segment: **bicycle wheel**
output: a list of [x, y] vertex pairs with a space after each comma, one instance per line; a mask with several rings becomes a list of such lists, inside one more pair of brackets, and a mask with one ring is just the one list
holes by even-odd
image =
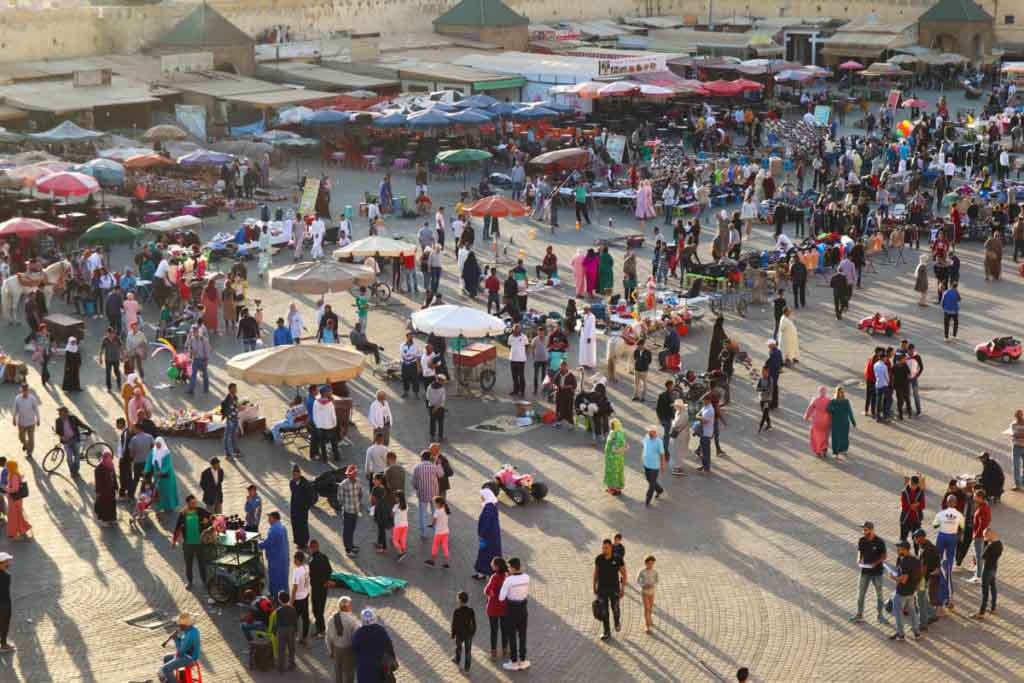
[[217, 604], [225, 604], [229, 602], [234, 594], [234, 587], [227, 577], [221, 574], [217, 574], [210, 578], [207, 585], [208, 594]]
[[109, 449], [113, 454], [113, 449], [107, 444], [103, 442], [94, 442], [86, 448], [83, 457], [88, 464], [94, 468], [98, 466], [104, 449]]
[[47, 452], [42, 461], [42, 468], [49, 474], [51, 474], [57, 470], [64, 461], [65, 455], [63, 447], [57, 445]]
[[385, 283], [377, 283], [374, 289], [374, 295], [380, 303], [388, 300], [392, 293], [391, 287]]

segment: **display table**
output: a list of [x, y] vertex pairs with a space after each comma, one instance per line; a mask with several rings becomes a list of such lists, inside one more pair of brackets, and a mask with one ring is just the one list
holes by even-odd
[[52, 343], [58, 345], [64, 345], [69, 337], [74, 337], [80, 342], [84, 339], [85, 333], [85, 321], [65, 314], [51, 314], [43, 319], [49, 330]]
[[196, 217], [202, 217], [207, 208], [207, 206], [203, 204], [190, 204], [182, 207], [181, 211], [182, 215], [188, 215]]

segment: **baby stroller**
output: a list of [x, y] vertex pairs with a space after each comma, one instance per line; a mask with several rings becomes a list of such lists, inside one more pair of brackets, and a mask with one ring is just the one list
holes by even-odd
[[130, 528], [135, 529], [143, 530], [144, 524], [148, 521], [153, 507], [159, 500], [159, 493], [153, 484], [151, 478], [147, 475], [142, 484], [142, 489], [132, 508], [129, 519]]

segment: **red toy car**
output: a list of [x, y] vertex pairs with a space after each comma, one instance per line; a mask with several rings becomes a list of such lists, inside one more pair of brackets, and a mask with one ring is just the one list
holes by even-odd
[[874, 316], [862, 319], [858, 325], [858, 329], [866, 331], [869, 334], [877, 334], [882, 333], [888, 336], [892, 336], [900, 331], [901, 325], [899, 318], [889, 318], [883, 317], [880, 313], [876, 313]]
[[1006, 337], [996, 338], [987, 343], [977, 345], [975, 350], [977, 359], [983, 362], [990, 360], [1000, 360], [1005, 363], [1015, 362], [1020, 360], [1022, 353], [1022, 345], [1020, 341], [1008, 336]]

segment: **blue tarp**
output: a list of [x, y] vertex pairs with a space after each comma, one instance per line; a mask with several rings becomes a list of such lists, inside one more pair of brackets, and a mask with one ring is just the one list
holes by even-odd
[[408, 118], [408, 126], [415, 128], [420, 128], [439, 127], [451, 125], [454, 123], [444, 112], [432, 108], [416, 114], [412, 115]]
[[407, 118], [405, 114], [399, 111], [393, 111], [377, 118], [371, 124], [376, 127], [387, 128], [395, 128], [404, 126], [407, 122]]
[[177, 160], [179, 164], [187, 166], [192, 165], [199, 166], [203, 165], [210, 166], [219, 166], [229, 162], [235, 158], [232, 154], [220, 153], [207, 150], [198, 150], [178, 158]]
[[77, 125], [71, 121], [65, 121], [55, 127], [42, 133], [34, 133], [29, 136], [35, 139], [58, 142], [62, 141], [87, 140], [102, 137], [105, 133], [84, 129]]
[[464, 125], [481, 125], [489, 122], [490, 118], [482, 114], [470, 110], [466, 110], [446, 115], [452, 123], [456, 123]]
[[512, 114], [512, 118], [518, 120], [534, 120], [557, 117], [559, 113], [545, 107], [523, 107]]
[[238, 137], [253, 136], [261, 134], [265, 129], [264, 121], [258, 121], [254, 123], [241, 126], [234, 126], [230, 127], [230, 135], [234, 137]]
[[330, 109], [322, 109], [317, 111], [303, 122], [308, 125], [335, 125], [347, 123], [350, 117], [348, 113]]

